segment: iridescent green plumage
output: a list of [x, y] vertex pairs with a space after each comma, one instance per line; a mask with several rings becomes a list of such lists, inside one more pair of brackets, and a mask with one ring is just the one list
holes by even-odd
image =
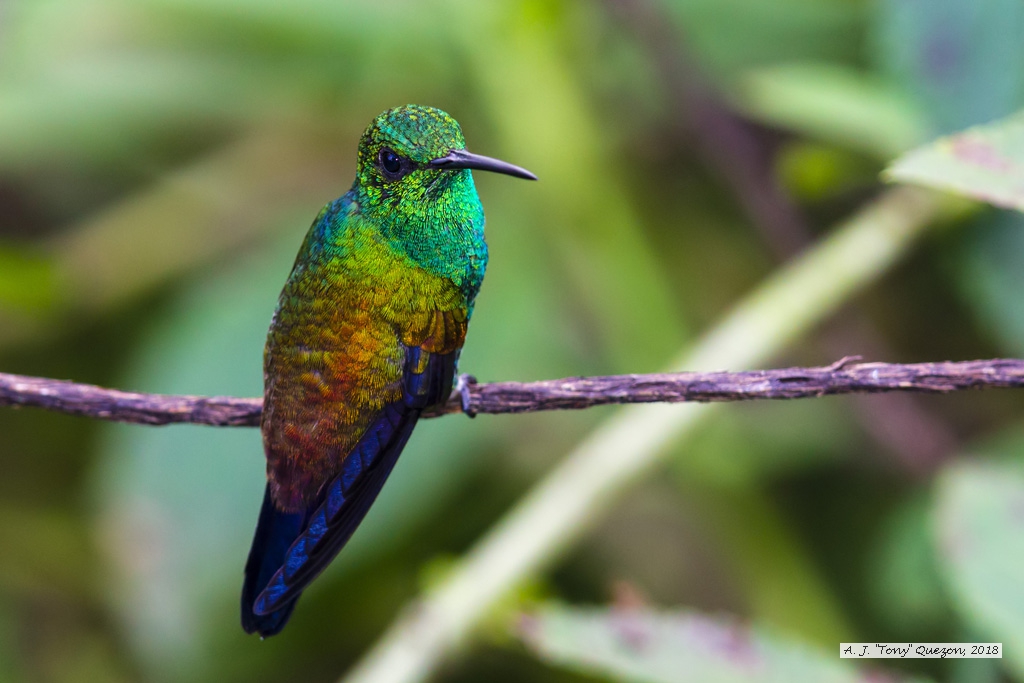
[[265, 360], [267, 411], [262, 424], [272, 491], [279, 506], [292, 513], [305, 505], [325, 478], [336, 473], [339, 464], [327, 446], [346, 454], [377, 411], [400, 396], [404, 354], [401, 345], [422, 345], [435, 327], [447, 323], [442, 339], [431, 339], [429, 352], [452, 353], [462, 345], [470, 309], [482, 280], [488, 254], [483, 234], [483, 213], [469, 170], [416, 170], [393, 182], [385, 178], [376, 164], [381, 147], [421, 164], [466, 146], [456, 121], [434, 109], [405, 107], [382, 114], [365, 133], [359, 147], [358, 176], [349, 194], [325, 208], [306, 239], [283, 293], [268, 338]]
[[247, 570], [242, 602], [244, 628], [268, 636], [284, 626], [299, 593], [340, 550], [371, 504], [423, 409], [448, 397], [457, 359], [487, 263], [483, 213], [469, 168], [494, 170], [530, 178], [529, 173], [489, 158], [468, 154], [458, 123], [445, 113], [428, 107], [408, 106], [386, 111], [374, 120], [359, 143], [357, 179], [348, 193], [324, 208], [312, 225], [283, 291], [269, 331], [265, 355], [265, 397], [262, 431], [268, 463], [268, 487]]

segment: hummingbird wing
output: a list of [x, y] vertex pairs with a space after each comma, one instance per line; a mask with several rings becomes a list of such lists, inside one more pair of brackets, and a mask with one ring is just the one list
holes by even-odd
[[403, 345], [405, 352], [401, 397], [385, 405], [344, 460], [339, 474], [323, 487], [304, 512], [286, 513], [276, 508], [268, 485], [256, 535], [246, 568], [246, 578], [242, 598], [242, 622], [245, 630], [267, 636], [279, 632], [289, 617], [298, 596], [343, 548], [373, 503], [404, 447], [423, 409], [447, 399], [450, 394], [458, 350], [442, 353], [430, 352], [419, 346]]

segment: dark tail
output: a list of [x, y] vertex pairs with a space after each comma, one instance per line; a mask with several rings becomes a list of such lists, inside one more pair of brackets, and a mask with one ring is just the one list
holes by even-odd
[[321, 573], [347, 542], [371, 506], [404, 447], [420, 414], [396, 402], [385, 407], [379, 417], [344, 461], [342, 472], [324, 488], [315, 507], [311, 506], [297, 539], [278, 561], [278, 566], [250, 607], [255, 615], [275, 615], [289, 607], [314, 578]]
[[304, 513], [285, 514], [275, 508], [268, 486], [251, 552], [246, 566], [242, 600], [242, 626], [249, 633], [258, 632], [264, 637], [276, 634], [284, 627], [300, 594], [333, 559], [347, 542], [372, 505], [405, 445], [424, 407], [448, 399], [454, 371], [455, 354], [430, 354], [425, 369], [420, 362], [421, 348], [407, 348], [402, 398], [384, 406], [353, 449], [344, 457], [340, 472], [320, 492]]
[[275, 635], [284, 627], [290, 617], [297, 600], [292, 600], [277, 610], [268, 614], [258, 615], [253, 610], [254, 601], [284, 562], [288, 549], [305, 528], [307, 515], [303, 513], [285, 513], [278, 510], [272, 501], [268, 484], [265, 495], [253, 543], [245, 568], [245, 578], [241, 601], [241, 619], [244, 630], [248, 633], [258, 632], [262, 637]]

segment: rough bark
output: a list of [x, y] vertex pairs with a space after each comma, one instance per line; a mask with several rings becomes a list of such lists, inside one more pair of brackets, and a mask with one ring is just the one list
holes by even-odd
[[[1008, 359], [907, 364], [854, 363], [846, 359], [830, 366], [734, 372], [682, 373], [579, 377], [533, 382], [500, 382], [469, 385], [471, 413], [497, 414], [586, 408], [608, 404], [694, 401], [698, 402], [804, 398], [838, 394], [895, 392], [946, 393], [968, 389], [1024, 387], [1024, 360]], [[65, 381], [0, 373], [0, 405], [33, 407], [100, 419], [152, 425], [191, 423], [218, 426], [258, 426], [262, 399], [252, 398], [177, 396], [126, 392]], [[447, 405], [426, 415], [432, 417], [461, 411], [459, 395], [453, 394]]]

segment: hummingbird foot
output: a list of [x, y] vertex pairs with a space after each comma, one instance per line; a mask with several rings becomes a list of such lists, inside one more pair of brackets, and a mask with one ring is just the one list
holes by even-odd
[[471, 418], [475, 417], [477, 413], [471, 408], [471, 400], [470, 387], [478, 383], [477, 378], [472, 375], [463, 373], [458, 376], [455, 388], [455, 391], [459, 393], [461, 400], [461, 408], [464, 413]]

